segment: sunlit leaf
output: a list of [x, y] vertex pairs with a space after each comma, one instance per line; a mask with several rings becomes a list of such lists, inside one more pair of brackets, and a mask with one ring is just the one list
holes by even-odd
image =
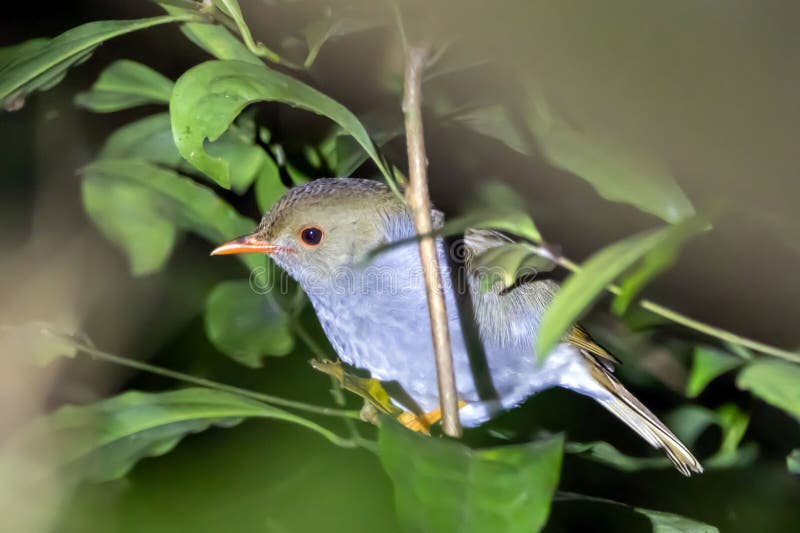
[[699, 217], [692, 217], [681, 224], [682, 231], [672, 232], [660, 245], [648, 252], [636, 267], [630, 272], [625, 274], [619, 281], [620, 291], [614, 298], [611, 308], [613, 312], [619, 315], [623, 315], [635, 297], [648, 282], [672, 266], [678, 257], [681, 248], [689, 239], [706, 230], [710, 227], [706, 221]]
[[540, 442], [481, 450], [473, 450], [458, 442], [421, 436], [387, 420], [382, 424], [379, 441], [379, 454], [383, 465], [394, 485], [397, 510], [401, 521], [409, 531], [464, 532], [502, 531], [506, 533], [539, 531], [547, 520], [552, 496], [558, 482], [562, 456], [563, 439], [559, 437]]
[[57, 469], [89, 481], [100, 482], [121, 478], [142, 459], [162, 455], [170, 451], [187, 435], [205, 430], [213, 426], [230, 427], [247, 418], [268, 418], [296, 423], [316, 431], [327, 438], [333, 436], [328, 430], [310, 421], [266, 404], [224, 392], [201, 388], [191, 388], [163, 393], [127, 392], [109, 399], [85, 406], [67, 406], [37, 420], [13, 440], [18, 447], [28, 441], [33, 446], [42, 441], [58, 443]]
[[761, 359], [750, 363], [737, 375], [737, 386], [742, 389], [747, 390], [773, 406], [783, 410], [797, 419], [800, 419], [800, 371], [800, 365], [782, 361]]
[[671, 242], [677, 235], [682, 235], [696, 226], [694, 219], [689, 219], [676, 225], [668, 226], [638, 234], [608, 246], [593, 255], [584, 263], [579, 271], [571, 275], [557, 293], [551, 305], [545, 313], [537, 336], [536, 349], [539, 356], [546, 356], [561, 340], [564, 334], [583, 313], [606, 286], [637, 263], [647, 254], [667, 242]]
[[147, 104], [168, 104], [174, 82], [147, 66], [130, 60], [118, 60], [105, 69], [92, 87], [90, 91], [78, 94], [75, 99], [76, 104], [95, 112], [102, 113], [111, 112]]
[[722, 374], [740, 366], [744, 361], [740, 358], [732, 356], [726, 353], [707, 346], [698, 346], [694, 348], [692, 368], [686, 386], [686, 394], [690, 397], [695, 397], [699, 395], [711, 381]]
[[[142, 275], [156, 271], [163, 266], [169, 256], [179, 229], [191, 231], [217, 244], [252, 231], [255, 222], [240, 215], [211, 190], [171, 171], [138, 159], [103, 159], [84, 167], [83, 196], [87, 212], [103, 233], [126, 251], [134, 274]], [[247, 254], [237, 256], [250, 269], [264, 268], [265, 262], [262, 256]]]
[[800, 474], [800, 448], [796, 448], [786, 457], [787, 467], [788, 471], [793, 474]]
[[121, 35], [161, 24], [191, 20], [195, 17], [189, 13], [171, 16], [164, 16], [142, 19], [91, 22], [72, 29], [44, 43], [17, 48], [15, 57], [0, 68], [0, 98], [6, 108], [19, 106], [26, 96], [36, 90], [50, 88], [61, 79], [69, 68], [87, 59], [97, 46], [110, 39]]
[[716, 527], [691, 519], [675, 514], [638, 507], [608, 499], [560, 491], [556, 495], [555, 502], [586, 502], [613, 505], [623, 507], [647, 517], [651, 522], [653, 533], [720, 533]]
[[[261, 65], [262, 61], [254, 54], [226, 28], [219, 24], [195, 22], [181, 24], [181, 31], [194, 43], [209, 54], [220, 60], [235, 60], [248, 62]], [[175, 14], [190, 13], [190, 10], [180, 7], [162, 4], [162, 6], [168, 13]]]
[[238, 0], [212, 0], [213, 4], [218, 8], [220, 12], [232, 19], [236, 26], [240, 35], [244, 41], [248, 50], [258, 56], [264, 57], [276, 63], [282, 63], [291, 66], [296, 66], [280, 57], [280, 55], [267, 47], [263, 43], [254, 41], [250, 29], [246, 23], [240, 6]]
[[261, 147], [247, 141], [233, 131], [227, 131], [216, 142], [206, 144], [206, 149], [209, 155], [225, 162], [230, 170], [231, 190], [239, 194], [243, 193], [248, 190], [260, 173], [263, 167], [271, 162], [270, 158]]
[[206, 308], [204, 317], [206, 333], [211, 341], [218, 349], [244, 365], [252, 367], [260, 367], [262, 357], [285, 355], [291, 352], [294, 346], [294, 340], [290, 326], [290, 319], [271, 295], [264, 293], [262, 289], [251, 286], [248, 280], [224, 281], [213, 288], [206, 301]]
[[210, 61], [190, 69], [176, 83], [170, 106], [173, 131], [179, 151], [190, 163], [223, 186], [230, 187], [230, 168], [225, 161], [211, 156], [203, 149], [206, 139], [214, 141], [227, 130], [230, 124], [248, 104], [260, 101], [279, 101], [329, 117], [341, 126], [356, 139], [372, 158], [387, 178], [391, 178], [368, 134], [356, 117], [340, 104], [312, 88], [290, 77], [266, 67], [235, 61]]

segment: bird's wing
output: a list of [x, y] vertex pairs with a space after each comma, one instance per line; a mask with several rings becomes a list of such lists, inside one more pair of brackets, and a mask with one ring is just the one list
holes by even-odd
[[[508, 287], [494, 288], [488, 296], [485, 289], [473, 289], [473, 298], [476, 302], [476, 312], [483, 316], [478, 316], [478, 322], [488, 319], [499, 326], [491, 329], [500, 331], [504, 329], [498, 322], [515, 319], [511, 317], [503, 317], [506, 309], [516, 310], [523, 309], [533, 313], [542, 313], [549, 304], [557, 289], [557, 285], [553, 280], [535, 279], [513, 280], [513, 284]], [[465, 259], [468, 270], [475, 274], [475, 269], [471, 267], [481, 255], [503, 246], [514, 245], [514, 240], [497, 231], [480, 229], [467, 229], [464, 235]], [[575, 325], [564, 340], [580, 349], [582, 353], [595, 359], [608, 370], [613, 370], [613, 365], [621, 363], [618, 359], [596, 343], [582, 326]], [[544, 262], [542, 270], [546, 271], [555, 267]], [[479, 282], [473, 285], [480, 286]]]

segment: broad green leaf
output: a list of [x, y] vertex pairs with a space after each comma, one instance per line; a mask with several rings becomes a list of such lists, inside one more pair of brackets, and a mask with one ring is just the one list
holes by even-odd
[[141, 459], [167, 454], [187, 435], [205, 430], [213, 426], [230, 427], [248, 418], [268, 418], [295, 423], [316, 431], [334, 441], [338, 438], [328, 430], [308, 420], [269, 405], [228, 393], [204, 388], [189, 388], [165, 393], [129, 392], [85, 406], [67, 406], [37, 420], [21, 434], [14, 438], [16, 445], [46, 441], [59, 443], [57, 468], [89, 481], [102, 482], [124, 477]]
[[0, 69], [6, 66], [6, 65], [20, 56], [26, 56], [45, 46], [50, 40], [46, 38], [36, 38], [18, 43], [10, 46], [0, 47]]
[[695, 211], [691, 203], [665, 166], [600, 132], [587, 132], [579, 130], [554, 112], [541, 96], [532, 95], [532, 111], [529, 118], [529, 123], [543, 156], [553, 165], [568, 171], [589, 182], [602, 197], [612, 201], [627, 203], [671, 223], [676, 223], [693, 215]]
[[536, 349], [540, 357], [546, 356], [561, 340], [564, 334], [583, 313], [606, 286], [630, 268], [648, 253], [674, 238], [675, 234], [682, 234], [695, 225], [694, 219], [690, 219], [673, 226], [668, 226], [638, 234], [608, 246], [593, 255], [584, 263], [579, 271], [572, 274], [557, 293], [551, 305], [545, 313], [537, 336]]
[[176, 148], [173, 139], [169, 114], [165, 112], [149, 116], [127, 124], [116, 130], [108, 137], [97, 159], [142, 159], [149, 162], [177, 168], [183, 160]]
[[265, 165], [274, 164], [261, 147], [249, 142], [233, 130], [229, 130], [216, 141], [205, 146], [208, 154], [226, 162], [230, 170], [231, 189], [238, 194], [242, 194], [247, 191], [256, 179]]
[[[103, 233], [126, 251], [134, 273], [140, 275], [153, 272], [162, 267], [169, 255], [179, 230], [191, 231], [217, 244], [252, 231], [255, 222], [238, 214], [233, 208], [209, 189], [171, 171], [137, 159], [103, 159], [84, 167], [83, 196], [87, 212]], [[263, 269], [265, 264], [264, 256], [247, 254], [237, 256], [250, 269]]]
[[787, 467], [788, 471], [793, 474], [800, 474], [800, 448], [796, 448], [786, 457]]
[[657, 247], [648, 252], [637, 267], [622, 277], [619, 283], [620, 291], [615, 297], [612, 303], [612, 311], [618, 315], [624, 315], [634, 298], [648, 282], [669, 268], [676, 260], [682, 247], [689, 239], [710, 228], [709, 224], [700, 217], [693, 217], [680, 224], [682, 231], [675, 231]]
[[[181, 24], [181, 31], [196, 45], [217, 59], [226, 60], [238, 60], [260, 65], [262, 61], [254, 54], [226, 28], [219, 24], [195, 22]], [[183, 14], [192, 12], [187, 9], [169, 5], [161, 4], [166, 11], [171, 14]]]
[[82, 195], [84, 207], [87, 213], [106, 237], [122, 247], [127, 254], [132, 274], [138, 276], [150, 274], [161, 269], [171, 254], [177, 235], [177, 228], [170, 219], [161, 212], [161, 194], [133, 181], [111, 179], [89, 173], [82, 183]]
[[144, 19], [100, 21], [87, 23], [67, 31], [43, 44], [31, 45], [24, 48], [18, 48], [16, 57], [0, 68], [0, 98], [6, 107], [14, 107], [29, 94], [36, 90], [49, 88], [62, 79], [68, 69], [88, 58], [97, 46], [110, 39], [121, 35], [161, 24], [192, 20], [196, 17], [190, 13], [171, 16], [163, 16]]
[[223, 281], [213, 289], [207, 298], [204, 318], [206, 334], [213, 344], [221, 351], [244, 365], [251, 367], [259, 367], [263, 356], [277, 356], [289, 354], [295, 345], [290, 324], [290, 318], [278, 305], [274, 298], [251, 286], [248, 280]]
[[466, 532], [502, 531], [507, 533], [540, 531], [547, 519], [552, 496], [558, 482], [561, 464], [563, 439], [558, 436], [546, 441], [474, 451], [460, 442], [421, 436], [387, 420], [382, 424], [379, 439], [379, 454], [383, 465], [394, 485], [397, 511], [401, 521], [409, 531]]
[[102, 113], [111, 112], [147, 104], [168, 104], [174, 82], [147, 66], [130, 60], [118, 60], [105, 69], [92, 87], [90, 91], [78, 94], [75, 99], [76, 104], [95, 112]]
[[556, 495], [555, 502], [560, 502], [583, 501], [587, 502], [613, 505], [623, 507], [647, 517], [650, 521], [653, 528], [653, 533], [720, 533], [716, 527], [688, 518], [679, 515], [632, 506], [627, 504], [604, 498], [559, 491]]
[[224, 187], [230, 187], [230, 168], [225, 161], [211, 156], [203, 149], [206, 139], [213, 142], [225, 132], [231, 123], [247, 105], [260, 101], [279, 101], [326, 116], [336, 122], [355, 138], [372, 158], [388, 180], [392, 179], [364, 128], [353, 114], [334, 100], [297, 80], [266, 67], [237, 61], [210, 61], [190, 69], [177, 81], [172, 97], [170, 107], [174, 137], [180, 153], [193, 165]]
[[280, 178], [280, 172], [276, 163], [268, 156], [256, 179], [255, 186], [255, 193], [257, 204], [262, 214], [268, 211], [272, 206], [287, 190]]
[[686, 385], [686, 395], [693, 398], [700, 394], [710, 382], [722, 374], [740, 366], [744, 361], [737, 357], [732, 356], [726, 353], [707, 346], [698, 346], [694, 348], [693, 357], [693, 361], [689, 378]]
[[797, 419], [800, 419], [800, 377], [800, 365], [782, 361], [760, 359], [750, 363], [737, 375], [737, 386], [742, 389], [748, 390], [766, 402], [788, 413]]

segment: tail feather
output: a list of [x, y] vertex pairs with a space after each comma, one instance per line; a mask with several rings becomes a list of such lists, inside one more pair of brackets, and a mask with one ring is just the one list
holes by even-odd
[[690, 476], [692, 472], [701, 474], [704, 470], [699, 462], [682, 442], [646, 407], [636, 398], [612, 375], [592, 358], [587, 356], [590, 363], [590, 370], [595, 379], [612, 395], [608, 398], [598, 400], [602, 405], [624, 422], [652, 446], [658, 449], [662, 449], [670, 460], [683, 475]]

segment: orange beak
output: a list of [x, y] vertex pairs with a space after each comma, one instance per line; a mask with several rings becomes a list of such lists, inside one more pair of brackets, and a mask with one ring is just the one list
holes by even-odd
[[267, 242], [258, 240], [254, 235], [247, 235], [230, 241], [219, 246], [212, 251], [210, 255], [225, 255], [249, 253], [254, 253], [269, 254], [277, 251], [280, 247]]

